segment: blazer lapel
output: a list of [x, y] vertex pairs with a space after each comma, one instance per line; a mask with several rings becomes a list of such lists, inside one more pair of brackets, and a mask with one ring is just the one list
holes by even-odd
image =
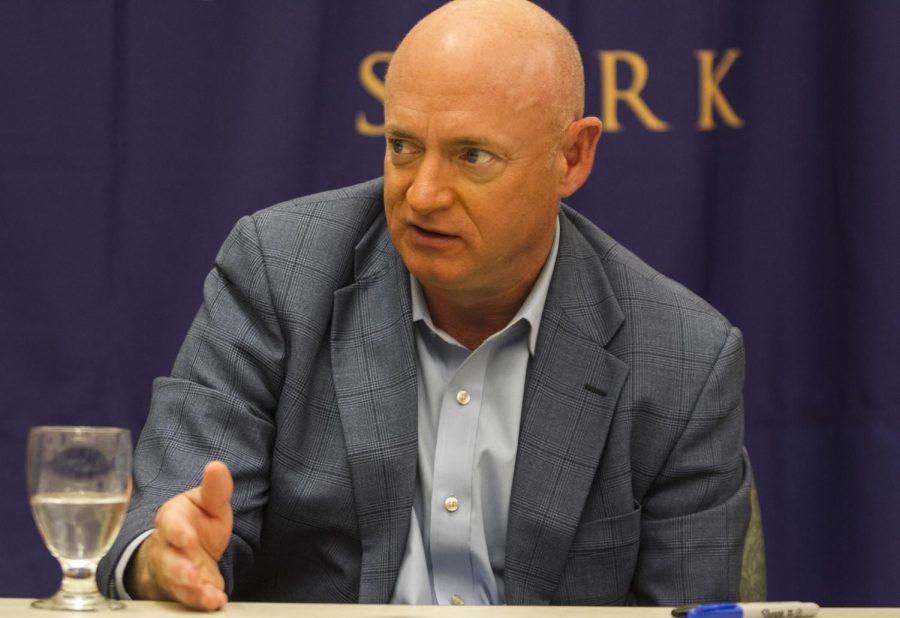
[[408, 274], [393, 246], [383, 223], [374, 226], [357, 247], [356, 278], [353, 284], [336, 292], [331, 337], [334, 382], [350, 467], [362, 546], [359, 598], [360, 603], [384, 603], [389, 600], [403, 556], [409, 529], [415, 483], [417, 456], [417, 384]]
[[560, 249], [543, 316], [534, 358], [529, 366], [511, 498], [504, 573], [505, 597], [508, 604], [548, 604], [557, 588], [568, 550], [576, 529], [601, 456], [618, 396], [629, 368], [603, 348], [625, 320], [594, 249], [590, 247], [566, 216], [561, 216]]

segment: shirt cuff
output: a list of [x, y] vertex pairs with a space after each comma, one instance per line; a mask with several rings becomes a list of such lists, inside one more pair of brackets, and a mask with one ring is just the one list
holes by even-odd
[[143, 541], [153, 533], [154, 529], [150, 529], [135, 538], [125, 549], [121, 555], [114, 572], [117, 597], [123, 600], [133, 600], [126, 590], [124, 583], [124, 575], [127, 567], [134, 553]]

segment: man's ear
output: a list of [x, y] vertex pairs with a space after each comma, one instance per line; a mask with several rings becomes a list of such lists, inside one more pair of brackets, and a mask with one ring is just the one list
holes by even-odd
[[598, 117], [586, 117], [571, 123], [567, 128], [563, 137], [560, 155], [560, 163], [562, 167], [559, 188], [559, 195], [564, 198], [570, 196], [581, 187], [590, 175], [592, 168], [597, 145], [602, 131], [602, 124]]

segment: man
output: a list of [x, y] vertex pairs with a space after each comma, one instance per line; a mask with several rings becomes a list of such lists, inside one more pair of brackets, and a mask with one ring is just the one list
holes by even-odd
[[736, 598], [744, 533], [749, 515], [749, 471], [742, 456], [742, 346], [740, 333], [703, 301], [655, 272], [559, 201], [578, 190], [590, 173], [602, 124], [583, 114], [583, 73], [577, 47], [563, 27], [540, 8], [521, 0], [456, 0], [421, 20], [396, 49], [386, 81], [384, 179], [275, 206], [242, 220], [225, 243], [205, 287], [205, 299], [170, 377], [156, 381], [151, 413], [136, 454], [134, 500], [121, 536], [99, 575], [106, 589], [149, 599], [176, 599], [196, 609], [221, 609], [228, 597], [267, 600], [428, 603], [673, 603]]

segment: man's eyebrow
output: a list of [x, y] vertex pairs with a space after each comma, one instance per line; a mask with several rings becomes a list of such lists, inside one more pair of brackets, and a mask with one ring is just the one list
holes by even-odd
[[416, 139], [415, 135], [403, 129], [390, 125], [385, 125], [385, 134], [395, 138], [406, 139]]
[[[487, 138], [474, 135], [463, 135], [451, 138], [447, 143], [450, 147], [475, 147], [496, 150], [500, 149], [497, 143]], [[387, 137], [397, 139], [405, 139], [419, 141], [419, 137], [413, 133], [399, 127], [386, 123], [384, 132]]]
[[452, 139], [452, 144], [459, 146], [489, 146], [493, 144], [492, 141], [482, 137], [474, 136], [460, 136]]

